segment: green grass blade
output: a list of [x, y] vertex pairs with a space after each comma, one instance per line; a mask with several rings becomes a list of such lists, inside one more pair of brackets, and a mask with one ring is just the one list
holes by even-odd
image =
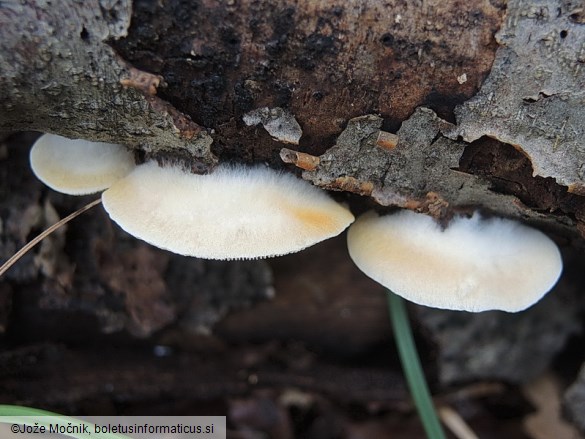
[[[4, 423], [34, 425], [43, 426], [48, 429], [50, 424], [58, 424], [62, 425], [70, 422], [74, 425], [84, 424], [88, 425], [89, 430], [93, 431], [94, 424], [74, 418], [43, 410], [27, 407], [11, 405], [0, 405], [0, 422]], [[121, 434], [107, 433], [103, 433], [98, 435], [101, 439], [131, 439], [130, 437]], [[72, 437], [78, 439], [87, 439], [88, 435], [81, 433], [62, 434], [61, 437]], [[45, 435], [39, 434], [39, 438]]]
[[414, 401], [425, 430], [426, 434], [429, 439], [445, 439], [445, 435], [438, 419], [422, 369], [419, 356], [415, 345], [405, 305], [404, 300], [390, 291], [388, 291], [388, 304], [394, 335], [398, 349], [399, 355], [412, 397]]

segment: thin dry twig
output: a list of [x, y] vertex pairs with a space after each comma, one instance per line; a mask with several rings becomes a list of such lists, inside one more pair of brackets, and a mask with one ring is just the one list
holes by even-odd
[[446, 427], [459, 439], [479, 439], [477, 435], [473, 432], [469, 426], [465, 421], [455, 410], [448, 406], [440, 406], [438, 409], [438, 414], [441, 420]]
[[101, 203], [101, 198], [100, 198], [89, 203], [51, 226], [34, 238], [17, 252], [0, 267], [0, 277], [9, 269], [23, 256], [46, 237], [58, 229], [62, 226], [93, 207]]

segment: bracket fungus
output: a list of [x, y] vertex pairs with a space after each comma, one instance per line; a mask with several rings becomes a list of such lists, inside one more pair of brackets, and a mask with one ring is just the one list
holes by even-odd
[[128, 149], [121, 145], [98, 142], [92, 142], [80, 139], [74, 140], [51, 134], [44, 134], [35, 143], [30, 152], [30, 161], [31, 167], [36, 176], [45, 184], [56, 191], [71, 195], [84, 195], [98, 192], [108, 188], [111, 184], [130, 173], [135, 166], [133, 155]]
[[353, 222], [354, 218], [350, 211], [333, 200], [323, 191], [296, 177], [260, 167], [220, 166], [212, 173], [207, 175], [191, 174], [178, 167], [160, 167], [153, 161], [136, 167], [132, 154], [121, 145], [67, 139], [56, 135], [45, 134], [34, 144], [30, 154], [31, 167], [38, 178], [54, 190], [71, 195], [83, 195], [104, 190], [101, 200], [110, 217], [130, 234], [151, 244], [178, 254], [209, 259], [246, 259], [276, 256], [292, 253], [339, 234]]
[[102, 196], [103, 205], [111, 218], [130, 234], [158, 247], [183, 255], [211, 259], [247, 259], [277, 256], [298, 251], [340, 233], [352, 223], [354, 218], [350, 211], [333, 200], [325, 192], [298, 178], [266, 168], [221, 165], [209, 175], [190, 174], [177, 167], [161, 167], [151, 162], [139, 166], [126, 177], [113, 184]]
[[489, 310], [516, 312], [523, 310], [537, 302], [555, 285], [562, 271], [562, 261], [559, 250], [555, 243], [542, 232], [511, 220], [496, 218], [484, 219], [477, 212], [470, 218], [456, 216], [444, 231], [431, 217], [409, 211], [402, 211], [395, 214], [381, 217], [374, 213], [369, 213], [359, 218], [350, 228], [348, 234], [348, 247], [351, 258], [364, 273], [395, 293], [417, 304], [439, 308], [477, 312]]

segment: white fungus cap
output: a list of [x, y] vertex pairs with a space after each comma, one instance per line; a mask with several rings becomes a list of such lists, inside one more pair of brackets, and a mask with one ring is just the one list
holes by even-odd
[[409, 211], [402, 211], [396, 214], [380, 217], [374, 213], [369, 213], [359, 218], [348, 231], [348, 247], [351, 258], [364, 273], [392, 291], [410, 301], [430, 307], [477, 312], [489, 310], [520, 311], [534, 304], [555, 285], [562, 271], [562, 260], [556, 244], [540, 231], [510, 220], [496, 218], [484, 219], [477, 213], [470, 218], [456, 217], [444, 231], [431, 217]]
[[44, 134], [35, 143], [30, 152], [30, 161], [31, 167], [36, 176], [45, 184], [56, 191], [71, 195], [84, 195], [98, 192], [108, 188], [111, 184], [130, 173], [135, 166], [133, 155], [128, 149], [121, 145], [81, 140], [74, 140], [51, 134]]
[[161, 168], [155, 163], [147, 163], [137, 167], [130, 175], [112, 185], [102, 196], [103, 204], [110, 217], [127, 232], [151, 244], [178, 254], [209, 259], [246, 259], [276, 256], [299, 251], [318, 242], [340, 234], [355, 219], [350, 211], [333, 200], [323, 191], [300, 179], [262, 167], [220, 166], [210, 175], [191, 174], [174, 167]]

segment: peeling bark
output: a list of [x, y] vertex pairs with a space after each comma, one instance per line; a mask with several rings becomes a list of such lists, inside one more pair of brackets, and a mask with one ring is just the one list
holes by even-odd
[[[396, 128], [418, 105], [425, 104], [449, 118], [455, 103], [461, 103], [474, 94], [489, 71], [495, 48], [493, 36], [502, 19], [503, 7], [484, 1], [447, 5], [441, 3], [421, 7], [372, 1], [333, 6], [328, 2], [306, 2], [294, 5], [282, 0], [275, 4], [243, 1], [226, 4], [140, 1], [94, 2], [64, 2], [54, 9], [49, 2], [26, 3], [3, 2], [0, 11], [3, 38], [0, 48], [0, 69], [3, 77], [0, 122], [1, 129], [33, 129], [95, 140], [106, 140], [151, 149], [186, 148], [204, 163], [212, 163], [208, 138], [200, 131], [196, 142], [190, 137], [200, 129], [191, 121], [187, 130], [181, 126], [189, 116], [214, 132], [215, 150], [224, 157], [236, 156], [241, 160], [270, 160], [278, 164], [278, 145], [269, 136], [243, 124], [243, 113], [262, 107], [283, 107], [296, 116], [305, 133], [300, 145], [309, 152], [321, 152], [342, 129], [349, 118], [372, 112], [382, 112], [387, 126]], [[468, 81], [461, 84], [456, 78], [465, 72]], [[172, 108], [153, 95], [154, 89]], [[115, 46], [118, 56], [106, 42]]]
[[582, 22], [583, 10], [582, 2], [568, 0], [541, 0], [527, 2], [517, 0], [510, 2], [505, 24], [496, 36], [500, 46], [490, 75], [478, 94], [459, 108], [456, 113], [458, 126], [455, 132], [469, 142], [484, 136], [488, 136], [512, 145], [526, 155], [532, 164], [534, 176], [551, 177], [574, 193], [585, 195], [585, 109], [585, 27]]
[[[380, 205], [412, 208], [444, 219], [461, 209], [481, 207], [499, 215], [531, 220], [572, 238], [585, 229], [585, 209], [580, 198], [569, 193], [580, 193], [580, 130], [583, 124], [581, 88], [584, 74], [580, 67], [582, 26], [576, 4], [542, 0], [537, 4], [485, 2], [408, 4], [371, 1], [332, 6], [329, 2], [302, 2], [294, 5], [282, 0], [274, 4], [240, 1], [223, 5], [206, 2], [96, 1], [87, 3], [64, 2], [57, 12], [48, 2], [26, 3], [4, 2], [0, 8], [0, 68], [1, 74], [0, 129], [35, 129], [75, 137], [116, 142], [140, 149], [159, 160], [180, 160], [195, 172], [207, 172], [218, 160], [265, 161], [280, 168], [282, 142], [297, 142], [302, 128], [299, 146], [283, 158], [305, 169], [304, 177], [325, 188], [367, 195]], [[556, 179], [544, 185], [526, 176], [519, 181], [505, 171], [510, 156], [499, 143], [481, 140], [484, 135], [496, 137], [524, 152], [533, 174]], [[353, 118], [375, 113], [380, 116], [367, 135], [347, 138]], [[271, 133], [248, 119], [268, 109], [278, 109], [292, 125], [284, 131], [279, 120], [260, 118]], [[383, 151], [369, 138], [377, 133], [399, 130], [400, 143]], [[483, 156], [495, 155], [493, 164], [477, 158], [467, 169], [465, 160], [481, 145]], [[416, 107], [427, 106], [439, 115], [424, 119]], [[541, 108], [542, 117], [528, 117], [535, 107]], [[543, 132], [539, 119], [555, 126]], [[477, 140], [471, 147], [457, 139], [461, 134], [467, 142]], [[456, 105], [457, 125], [450, 125]], [[552, 197], [549, 203], [534, 202]]]
[[[301, 151], [313, 154], [323, 153], [351, 118], [370, 113], [381, 113], [385, 120], [385, 128], [395, 130], [419, 105], [426, 105], [452, 121], [453, 107], [473, 96], [489, 71], [496, 49], [493, 36], [501, 24], [505, 6], [501, 3], [481, 0], [460, 3], [446, 2], [417, 3], [393, 1], [355, 1], [333, 4], [329, 1], [263, 2], [245, 0], [227, 3], [170, 1], [159, 4], [149, 1], [135, 1], [132, 25], [128, 37], [116, 41], [112, 44], [124, 58], [140, 69], [162, 75], [167, 85], [159, 94], [202, 125], [214, 129], [214, 150], [220, 155], [246, 161], [267, 160], [277, 165], [280, 145], [263, 133], [244, 124], [241, 117], [249, 111], [264, 107], [281, 107], [290, 111], [302, 127]], [[463, 84], [456, 79], [464, 73], [468, 79]]]

